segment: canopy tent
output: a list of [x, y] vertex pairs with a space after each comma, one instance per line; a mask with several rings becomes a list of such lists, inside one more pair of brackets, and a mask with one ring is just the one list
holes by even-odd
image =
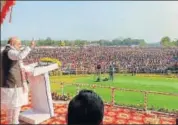
[[10, 11], [10, 17], [9, 22], [11, 22], [12, 13], [12, 9], [15, 4], [15, 0], [1, 0], [0, 3], [1, 1], [0, 5], [1, 3], [0, 7], [1, 5], [1, 16], [0, 23], [2, 24], [6, 17], [9, 11]]

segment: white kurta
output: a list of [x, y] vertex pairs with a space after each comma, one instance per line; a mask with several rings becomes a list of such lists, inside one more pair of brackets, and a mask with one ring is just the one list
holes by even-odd
[[24, 105], [28, 104], [28, 92], [25, 92], [25, 94], [22, 87], [19, 88], [1, 88], [1, 108], [4, 109], [11, 108], [20, 107]]
[[[28, 104], [28, 87], [27, 82], [23, 82], [24, 87], [23, 87], [15, 88], [1, 88], [1, 109], [8, 108], [13, 108], [22, 106]], [[28, 55], [31, 50], [29, 47], [27, 47], [22, 51], [20, 52], [16, 50], [16, 49], [11, 46], [12, 50], [11, 49], [8, 53], [8, 57], [13, 60], [19, 60], [19, 64], [21, 68], [24, 68], [26, 72], [31, 72], [34, 70], [29, 68], [31, 67], [24, 66], [22, 60], [23, 59]], [[24, 88], [25, 88], [26, 91], [24, 91]]]

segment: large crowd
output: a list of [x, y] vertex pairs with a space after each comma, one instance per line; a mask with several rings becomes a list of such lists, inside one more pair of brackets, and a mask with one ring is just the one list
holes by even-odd
[[171, 48], [149, 47], [145, 48], [139, 47], [108, 47], [96, 46], [93, 46], [89, 47], [72, 47], [64, 48], [66, 47], [60, 48], [61, 47], [53, 48], [35, 48], [26, 59], [26, 63], [30, 63], [39, 61], [40, 58], [45, 57], [57, 58], [58, 59], [62, 62], [62, 68], [69, 67], [69, 66], [74, 69], [75, 68], [80, 68], [87, 69], [88, 72], [94, 72], [96, 66], [99, 62], [101, 64], [101, 68], [103, 72], [107, 72], [109, 66], [111, 62], [113, 63], [117, 70], [125, 70], [129, 72], [132, 72], [133, 70], [137, 72], [144, 72], [148, 73], [155, 72], [163, 72], [169, 67], [175, 65], [176, 61], [176, 59], [178, 56], [178, 48]]

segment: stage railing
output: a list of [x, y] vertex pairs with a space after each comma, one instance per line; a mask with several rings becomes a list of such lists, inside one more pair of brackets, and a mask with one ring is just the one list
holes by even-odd
[[[109, 102], [103, 101], [107, 104], [110, 104], [112, 106], [117, 106], [117, 104], [115, 102], [115, 93], [119, 91], [126, 92], [134, 92], [143, 94], [144, 96], [143, 101], [144, 99], [144, 105], [143, 103], [144, 109], [142, 110], [147, 111], [148, 111], [148, 107], [147, 109], [148, 103], [148, 96], [149, 94], [164, 95], [169, 96], [173, 96], [177, 97], [178, 100], [178, 94], [174, 93], [159, 92], [153, 91], [136, 90], [132, 89], [128, 89], [115, 87], [107, 86], [92, 84], [93, 85], [89, 84], [75, 84], [77, 83], [73, 84], [66, 84], [62, 83], [60, 84], [61, 86], [61, 95], [64, 95], [65, 91], [64, 93], [65, 87], [69, 86], [76, 87], [76, 89], [74, 90], [76, 90], [75, 94], [77, 94], [83, 86], [84, 87], [85, 87], [93, 89], [95, 92], [95, 89], [99, 88], [108, 89], [110, 90], [111, 102]], [[175, 115], [178, 117], [178, 114], [170, 114], [168, 112], [168, 115], [176, 116]], [[69, 92], [68, 94], [70, 94]], [[131, 106], [130, 108], [132, 108]]]

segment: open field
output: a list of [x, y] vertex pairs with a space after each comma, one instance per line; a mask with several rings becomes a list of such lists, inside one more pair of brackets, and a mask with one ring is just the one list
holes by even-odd
[[[64, 93], [70, 93], [71, 95], [75, 95], [76, 93], [77, 88], [75, 86], [71, 86], [68, 84], [72, 83], [93, 84], [108, 86], [110, 86], [122, 88], [139, 90], [152, 91], [160, 92], [177, 93], [178, 95], [178, 78], [168, 78], [156, 76], [156, 77], [133, 76], [129, 75], [115, 75], [115, 78], [113, 82], [111, 81], [107, 81], [95, 82], [95, 77], [94, 75], [80, 76], [70, 75], [72, 76], [54, 76], [50, 77], [51, 83], [51, 87], [52, 91], [54, 91], [60, 93], [62, 92], [60, 84], [62, 82], [69, 85], [64, 87]], [[173, 96], [161, 95], [153, 94], [149, 94], [148, 97], [148, 106], [149, 108], [153, 106], [153, 107], [157, 109], [159, 108], [163, 108], [171, 110], [174, 109], [178, 109], [178, 97]], [[134, 92], [126, 92], [116, 91], [115, 94], [115, 102], [119, 104], [134, 105], [143, 105], [144, 101], [144, 96], [142, 93]], [[111, 100], [111, 89], [97, 88], [95, 89], [94, 89], [105, 101], [110, 102]], [[108, 76], [103, 74], [102, 79]]]

